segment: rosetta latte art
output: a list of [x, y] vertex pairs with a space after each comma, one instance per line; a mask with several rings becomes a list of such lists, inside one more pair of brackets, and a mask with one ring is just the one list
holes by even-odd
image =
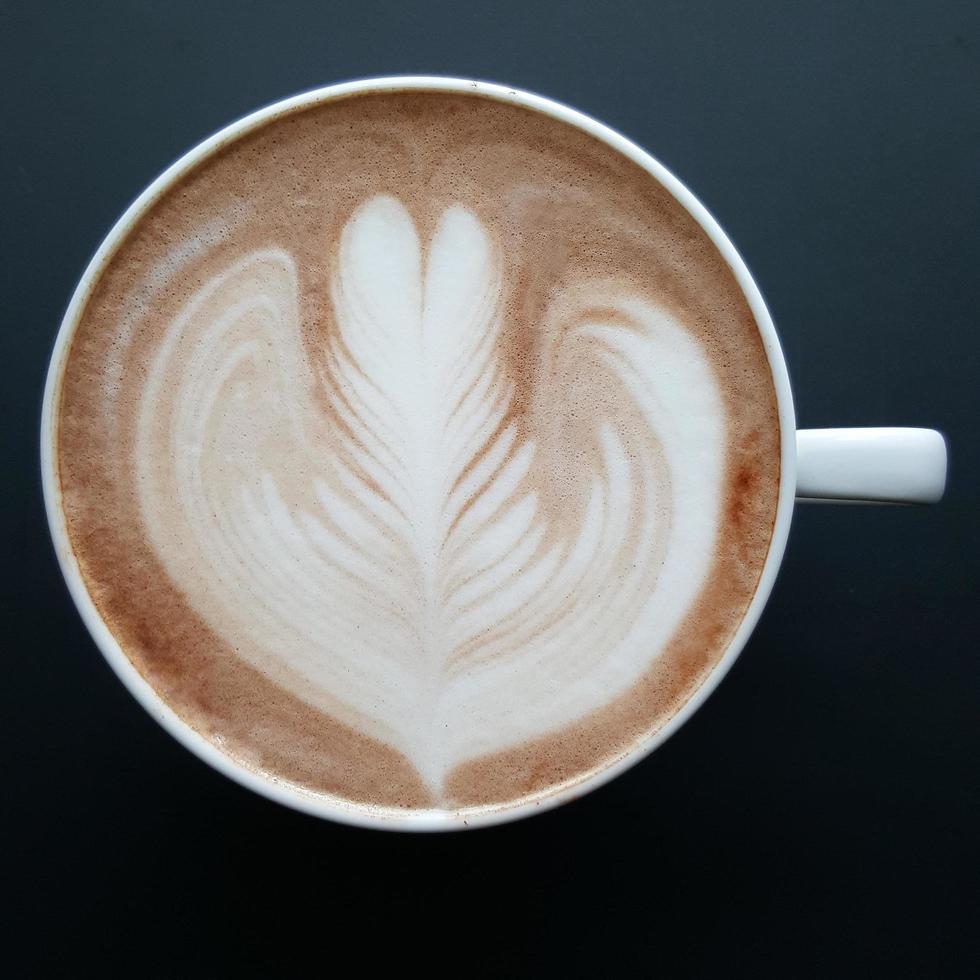
[[[458, 764], [559, 728], [609, 702], [632, 685], [672, 637], [707, 576], [718, 528], [724, 465], [724, 410], [709, 361], [688, 332], [663, 310], [611, 283], [579, 281], [556, 290], [541, 328], [532, 391], [520, 400], [504, 354], [508, 311], [501, 249], [470, 210], [452, 206], [442, 214], [430, 241], [422, 241], [409, 213], [392, 197], [376, 196], [363, 202], [343, 227], [319, 302], [331, 308], [333, 325], [316, 348], [303, 336], [295, 261], [285, 249], [254, 250], [203, 285], [174, 318], [154, 355], [139, 408], [135, 454], [142, 521], [164, 569], [200, 617], [243, 659], [297, 697], [405, 754], [437, 798], [446, 775]], [[563, 434], [575, 431], [580, 451], [569, 453]]]

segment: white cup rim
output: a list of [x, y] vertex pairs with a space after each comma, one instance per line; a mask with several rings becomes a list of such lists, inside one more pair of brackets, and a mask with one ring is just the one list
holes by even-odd
[[[600, 787], [653, 752], [690, 718], [717, 687], [746, 644], [769, 597], [783, 556], [793, 511], [796, 480], [795, 414], [788, 372], [775, 327], [760, 292], [743, 259], [715, 219], [685, 185], [651, 155], [613, 129], [576, 110], [545, 97], [500, 84], [452, 77], [408, 75], [361, 79], [317, 88], [260, 108], [225, 127], [184, 154], [145, 189], [116, 222], [88, 264], [70, 300], [54, 344], [44, 391], [40, 431], [42, 484], [47, 517], [59, 564], [81, 618], [109, 665], [140, 704], [179, 742], [221, 773], [261, 795], [302, 812], [355, 826], [404, 831], [438, 831], [488, 826], [508, 822], [558, 806]], [[69, 541], [63, 513], [55, 447], [57, 419], [55, 409], [60, 392], [62, 370], [71, 341], [91, 289], [108, 260], [152, 202], [185, 173], [226, 144], [277, 116], [320, 103], [370, 91], [437, 90], [477, 95], [530, 108], [571, 125], [599, 139], [647, 171], [675, 197], [705, 231], [732, 270], [758, 325], [770, 366], [777, 399], [781, 437], [781, 467], [779, 499], [768, 553], [756, 591], [739, 627], [719, 661], [687, 702], [658, 730], [648, 735], [613, 763], [585, 777], [532, 798], [496, 808], [411, 812], [354, 804], [251, 770], [223, 753], [178, 716], [140, 674], [102, 620], [84, 584]]]

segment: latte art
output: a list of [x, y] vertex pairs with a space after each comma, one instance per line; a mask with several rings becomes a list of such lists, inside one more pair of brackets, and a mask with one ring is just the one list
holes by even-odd
[[743, 295], [704, 232], [653, 179], [604, 145], [546, 116], [472, 96], [410, 92], [341, 100], [276, 119], [216, 153], [150, 207], [107, 265], [82, 314], [64, 371], [58, 422], [59, 466], [66, 525], [87, 589], [128, 658], [180, 716], [225, 752], [257, 771], [360, 806], [411, 808], [497, 807], [546, 793], [607, 765], [672, 717], [720, 657], [749, 603], [768, 548], [778, 489], [778, 424], [767, 360]]
[[[718, 524], [723, 452], [720, 401], [708, 363], [682, 329], [660, 310], [602, 283], [579, 284], [556, 296], [544, 316], [555, 321], [552, 346], [542, 352], [534, 408], [523, 428], [512, 415], [513, 386], [498, 355], [504, 311], [497, 249], [473, 214], [457, 206], [443, 212], [431, 243], [423, 245], [407, 211], [393, 198], [375, 197], [358, 208], [344, 228], [324, 291], [332, 303], [336, 330], [311, 364], [301, 346], [295, 266], [286, 250], [253, 252], [206, 283], [169, 327], [153, 363], [140, 408], [136, 453], [142, 513], [149, 537], [168, 574], [211, 628], [250, 663], [310, 704], [401, 750], [438, 798], [445, 773], [461, 761], [533, 738], [592, 711], [632, 684], [668, 639], [705, 577]], [[574, 475], [577, 492], [561, 500], [561, 438], [565, 390], [571, 377], [609, 393], [609, 407], [588, 421]]]

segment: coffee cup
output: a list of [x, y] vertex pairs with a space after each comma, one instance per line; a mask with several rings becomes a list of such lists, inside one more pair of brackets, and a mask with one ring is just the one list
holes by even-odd
[[654, 751], [704, 703], [742, 651], [771, 593], [797, 500], [930, 503], [944, 494], [946, 443], [929, 428], [796, 429], [792, 390], [778, 336], [759, 289], [732, 243], [696, 197], [652, 156], [603, 124], [549, 99], [491, 83], [435, 77], [394, 77], [337, 84], [279, 102], [233, 123], [171, 165], [126, 211], [101, 245], [75, 290], [54, 346], [42, 408], [41, 461], [48, 522], [69, 591], [99, 649], [131, 693], [168, 732], [220, 772], [270, 799], [321, 817], [373, 828], [433, 831], [499, 824], [554, 807], [598, 787]]

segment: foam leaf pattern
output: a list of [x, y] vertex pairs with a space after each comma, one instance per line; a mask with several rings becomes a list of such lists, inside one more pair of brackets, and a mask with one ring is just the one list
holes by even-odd
[[[500, 256], [476, 216], [457, 206], [445, 211], [429, 243], [422, 243], [407, 211], [391, 196], [363, 202], [344, 226], [322, 298], [332, 306], [334, 328], [313, 354], [303, 340], [296, 267], [285, 250], [254, 251], [201, 287], [170, 326], [153, 359], [137, 424], [138, 487], [148, 536], [168, 575], [208, 625], [245, 660], [298, 697], [404, 752], [436, 795], [454, 765], [547, 733], [604, 705], [635, 682], [672, 635], [705, 578], [718, 523], [724, 444], [719, 395], [708, 362], [688, 333], [666, 312], [623, 289], [580, 283], [557, 294], [542, 326], [544, 364], [563, 374], [584, 365], [616, 394], [618, 409], [577, 424], [588, 448], [577, 462], [557, 464], [562, 448], [548, 430], [570, 410], [561, 387], [540, 386], [526, 412], [515, 413], [515, 383], [500, 352], [506, 318]], [[578, 489], [567, 505], [556, 505], [567, 473]]]

